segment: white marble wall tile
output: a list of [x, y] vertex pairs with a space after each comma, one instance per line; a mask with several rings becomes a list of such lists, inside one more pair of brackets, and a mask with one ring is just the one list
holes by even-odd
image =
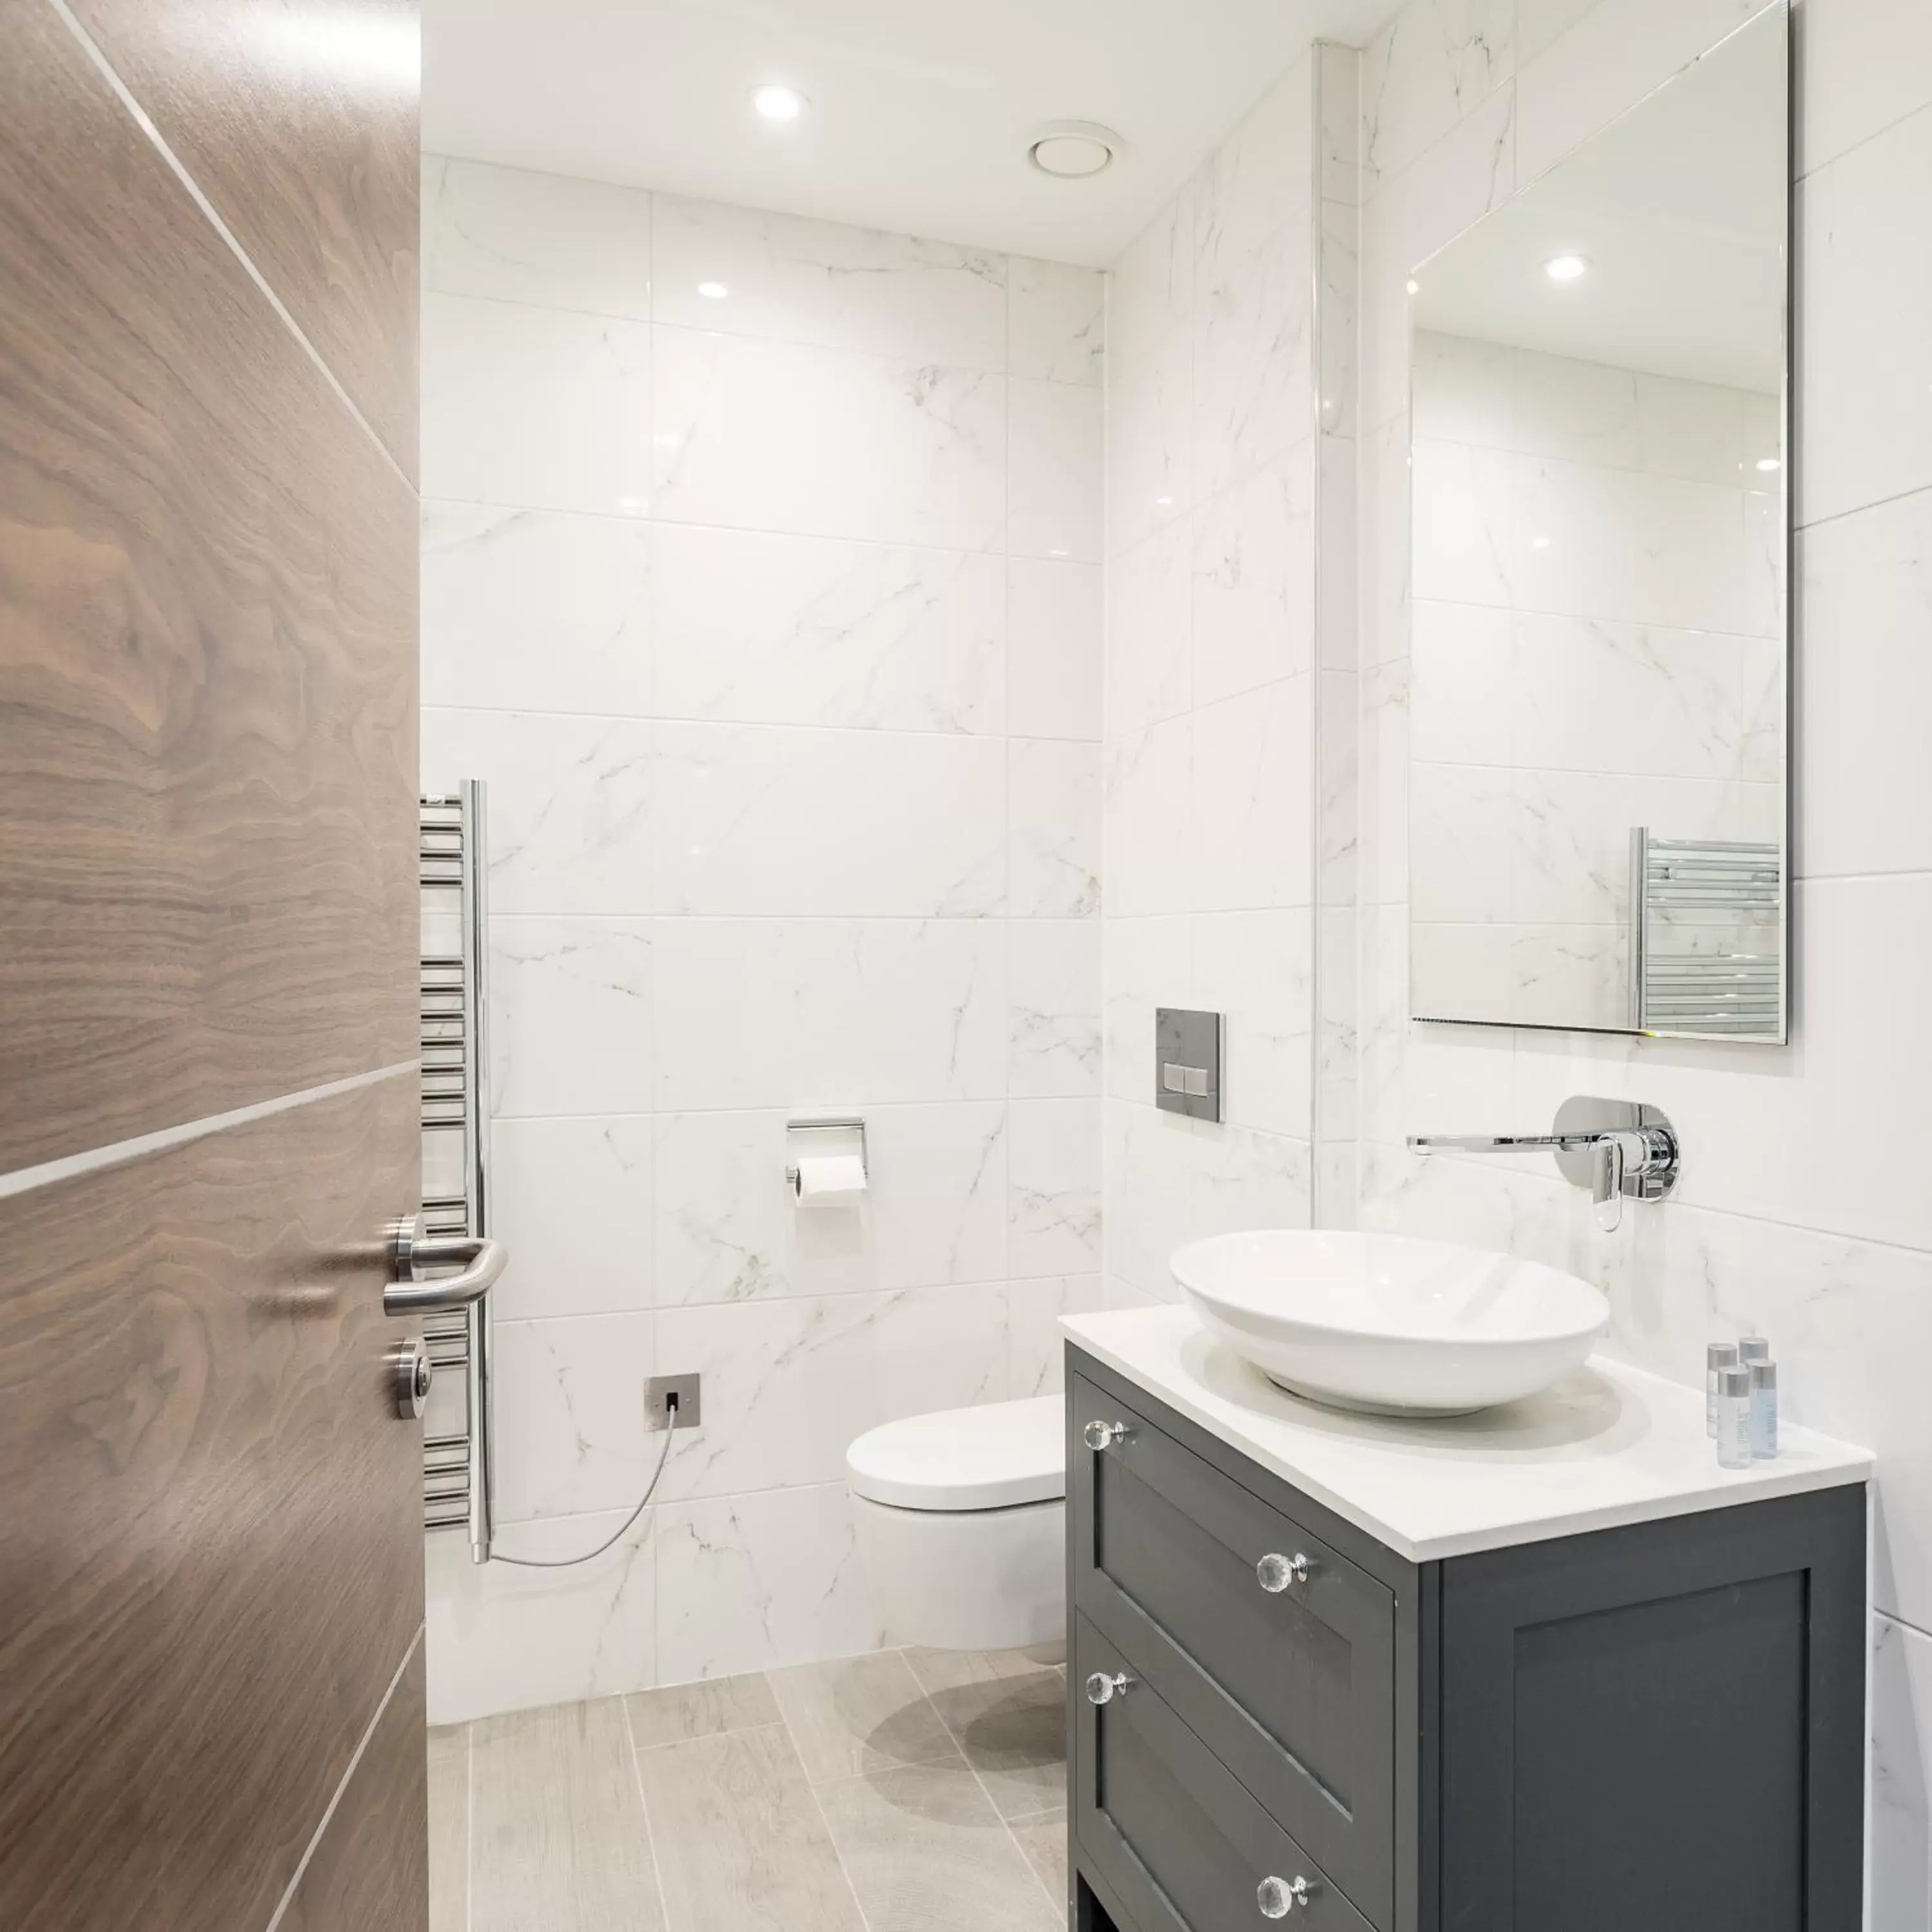
[[1412, 337], [1410, 364], [1411, 424], [1414, 437], [1424, 442], [1449, 442], [1508, 450], [1516, 448], [1515, 414], [1517, 352], [1505, 344], [1418, 328]]
[[1312, 1003], [1312, 925], [1310, 911], [1298, 909], [1196, 915], [1192, 922], [1192, 1004], [1225, 1016], [1223, 1118], [1231, 1124], [1306, 1139], [1312, 1128], [1310, 1029]]
[[1008, 481], [1006, 548], [1011, 555], [1097, 562], [1102, 556], [1104, 536], [1102, 470], [1104, 398], [1097, 387], [1015, 378], [1008, 382]]
[[657, 1369], [653, 1316], [646, 1312], [494, 1323], [493, 1329], [494, 1480], [496, 1515], [506, 1527], [528, 1519], [633, 1508], [644, 1492], [660, 1446], [644, 1424], [644, 1384]]
[[1102, 930], [1095, 920], [1030, 920], [1008, 922], [1008, 1094], [1029, 1098], [1074, 1097], [1097, 1094], [1100, 1088], [1100, 1011], [1102, 994]]
[[1151, 1106], [1155, 1095], [1154, 1009], [1159, 1006], [1184, 1005], [1192, 994], [1192, 922], [1186, 914], [1120, 918], [1110, 914], [1106, 922], [1105, 1053], [1106, 1093], [1112, 1099], [1129, 1099]]
[[1108, 273], [1106, 326], [1110, 365], [1110, 387], [1118, 388], [1131, 372], [1136, 371], [1178, 333], [1184, 334], [1191, 320], [1195, 273], [1196, 184], [1192, 178], [1151, 220], [1114, 262]]
[[[1318, 1225], [1348, 1225], [1354, 1199], [1354, 1156], [1360, 1130], [1360, 956], [1359, 909], [1353, 904], [1320, 909], [1316, 940], [1319, 970], [1314, 1126], [1316, 1137]], [[1322, 1164], [1345, 1160], [1346, 1172]]]
[[652, 1120], [646, 1115], [498, 1118], [490, 1126], [492, 1230], [508, 1247], [510, 1264], [490, 1298], [494, 1318], [499, 1322], [634, 1310], [650, 1306], [653, 1297], [650, 1230], [654, 1222]]
[[[1006, 1109], [1000, 1102], [869, 1109], [867, 1115], [871, 1198], [867, 1204], [880, 1284], [888, 1289], [994, 1281], [1007, 1276], [1010, 1148]], [[811, 1210], [796, 1210], [800, 1222], [812, 1219]]]
[[643, 716], [651, 710], [650, 526], [632, 519], [502, 508], [472, 503], [424, 502], [422, 556], [422, 702], [436, 705]]
[[1314, 657], [1315, 572], [1315, 446], [1312, 438], [1202, 508], [1192, 518], [1192, 696], [1202, 706], [1311, 668]]
[[1097, 1273], [1077, 1276], [1014, 1282], [1006, 1287], [1010, 1383], [1013, 1399], [1064, 1393], [1066, 1338], [1058, 1324], [1063, 1316], [1100, 1312], [1106, 1305], [1102, 1278]]
[[1410, 526], [1411, 476], [1406, 419], [1396, 417], [1362, 440], [1359, 446], [1358, 571], [1360, 668], [1406, 659], [1409, 649], [1409, 600], [1412, 594]]
[[1872, 1714], [1870, 1853], [1867, 1923], [1876, 1932], [1923, 1932], [1932, 1922], [1932, 1636], [1880, 1614], [1873, 1618], [1870, 1699]]
[[874, 1102], [998, 1097], [1005, 1093], [1007, 1010], [1005, 936], [998, 922], [983, 920], [767, 920], [668, 919], [656, 922], [657, 994], [664, 1016], [655, 1098], [659, 1111], [770, 1107], [821, 1109]]
[[1740, 481], [1768, 489], [1756, 466], [1760, 459], [1781, 460], [1783, 454], [1782, 398], [1778, 395], [1646, 374], [1636, 377], [1640, 468], [1650, 473], [1733, 486]]
[[1190, 1240], [1254, 1228], [1306, 1227], [1312, 1224], [1312, 1176], [1311, 1149], [1306, 1141], [1231, 1126], [1201, 1128], [1196, 1139], [1190, 1222]]
[[[1195, 375], [1192, 343], [1186, 332], [1172, 338], [1137, 368], [1122, 370], [1110, 381], [1107, 392], [1106, 512], [1109, 552], [1117, 555], [1184, 514], [1194, 495]], [[1232, 320], [1222, 332], [1233, 331]]]
[[1315, 121], [1316, 53], [1310, 49], [1279, 77], [1212, 154], [1195, 178], [1195, 298], [1222, 286], [1238, 266], [1263, 248], [1277, 246], [1281, 230], [1298, 226], [1305, 231], [1314, 192], [1317, 145]]
[[[1519, 619], [1504, 608], [1421, 600], [1414, 605], [1409, 754], [1422, 764], [1505, 766], [1514, 761], [1516, 742], [1513, 731], [1516, 626], [1539, 620]], [[1545, 620], [1546, 623], [1583, 621]]]
[[651, 601], [658, 646], [656, 709], [668, 718], [997, 734], [1004, 728], [1005, 594], [1000, 561], [991, 554], [662, 524], [654, 528]]
[[[1419, 598], [1504, 607], [1517, 600], [1513, 573], [1538, 536], [1564, 545], [1554, 561], [1543, 564], [1543, 575], [1551, 578], [1559, 565], [1574, 574], [1601, 561], [1603, 550], [1581, 542], [1592, 502], [1582, 494], [1586, 482], [1594, 484], [1601, 473], [1526, 462], [1520, 486], [1514, 459], [1502, 452], [1472, 445], [1418, 441], [1412, 454], [1414, 498], [1413, 592]], [[1519, 543], [1516, 519], [1526, 513], [1541, 519], [1530, 537]], [[1594, 579], [1586, 579], [1570, 594], [1580, 598], [1595, 594]], [[1630, 568], [1623, 551], [1618, 552], [1620, 589]], [[1539, 546], [1528, 554], [1540, 560], [1548, 554]], [[1626, 590], [1620, 599], [1619, 615], [1630, 600]], [[1573, 484], [1567, 495], [1557, 494], [1564, 483]]]
[[1102, 379], [1106, 280], [1101, 271], [1025, 257], [1012, 257], [1008, 264], [1007, 372], [1013, 376], [1098, 386]]
[[[426, 1541], [428, 1716], [431, 1725], [454, 1724], [504, 1712], [605, 1696], [650, 1687], [656, 1679], [654, 1517], [650, 1511], [628, 1537], [591, 1564], [567, 1569], [523, 1569], [501, 1562], [473, 1565], [466, 1538], [458, 1532], [429, 1536]], [[501, 1547], [510, 1554], [557, 1559], [596, 1548], [622, 1524], [628, 1509], [532, 1521], [500, 1529]]]
[[661, 910], [706, 916], [979, 916], [1001, 910], [1005, 876], [1005, 747], [988, 738], [668, 723], [657, 727], [656, 881]]
[[1510, 198], [1519, 179], [1515, 136], [1516, 89], [1500, 86], [1424, 154], [1394, 177], [1382, 180], [1364, 208], [1360, 288], [1363, 309], [1360, 335], [1364, 369], [1360, 421], [1370, 428], [1384, 424], [1406, 404], [1409, 323], [1407, 280], [1425, 268], [1429, 259], [1472, 224]]
[[1258, 251], [1227, 265], [1198, 295], [1194, 320], [1192, 490], [1203, 500], [1304, 441], [1316, 428], [1312, 208], [1304, 207], [1299, 220], [1291, 220]]
[[1000, 372], [1005, 362], [1006, 258], [996, 253], [732, 205], [659, 194], [655, 197], [654, 319], [659, 322], [830, 349], [862, 351], [903, 362]]
[[1518, 66], [1524, 66], [1551, 46], [1603, 0], [1518, 0], [1516, 34]]
[[452, 296], [428, 294], [422, 304], [422, 487], [424, 496], [531, 508], [639, 516], [650, 508], [652, 472], [650, 331], [640, 323]]
[[1007, 1178], [1008, 1195], [1007, 1272], [1018, 1279], [1090, 1272], [1098, 1268], [1101, 1257], [1102, 1107], [1096, 1099], [1015, 1100], [1009, 1106]]
[[1364, 57], [1361, 91], [1364, 184], [1370, 194], [1455, 128], [1515, 71], [1515, 0], [1422, 0], [1404, 7], [1369, 44]]
[[487, 298], [645, 321], [651, 314], [651, 196], [635, 188], [426, 154], [422, 177], [422, 286], [427, 292]]
[[1798, 521], [1805, 525], [1932, 484], [1932, 382], [1928, 382], [1922, 317], [1932, 308], [1932, 232], [1916, 212], [1922, 209], [1924, 183], [1932, 176], [1932, 109], [1923, 109], [1808, 177], [1800, 189], [1798, 215], [1804, 300], [1797, 391], [1802, 460], [1797, 474]]
[[1007, 795], [1007, 911], [1015, 917], [1081, 918], [1100, 910], [1102, 801], [1100, 748], [1096, 745], [1015, 738], [1008, 740]]
[[1193, 1237], [1193, 1177], [1196, 1157], [1194, 1124], [1186, 1118], [1132, 1101], [1109, 1099], [1106, 1106], [1105, 1210], [1108, 1272], [1156, 1301], [1178, 1299], [1168, 1262], [1174, 1250]]
[[858, 1653], [878, 1647], [884, 1636], [868, 1604], [851, 1532], [848, 1494], [842, 1480], [827, 1485], [668, 1505], [660, 1513], [658, 1528], [660, 1611], [658, 1637], [659, 1682], [676, 1683]]
[[1412, 668], [1406, 659], [1371, 667], [1361, 675], [1359, 805], [1363, 860], [1358, 875], [1360, 902], [1383, 904], [1406, 902], [1409, 892], [1410, 724]]
[[1807, 766], [1829, 778], [1798, 788], [1797, 870], [1804, 876], [1932, 869], [1932, 766], [1925, 756], [1924, 725], [1932, 702], [1932, 490], [1817, 525], [1801, 533], [1798, 545], [1805, 646], [1798, 655], [1796, 714], [1802, 721]]
[[1320, 190], [1323, 200], [1353, 206], [1358, 203], [1361, 194], [1360, 94], [1363, 58], [1358, 50], [1324, 40], [1316, 47], [1321, 170]]
[[785, 1182], [787, 1112], [715, 1111], [659, 1114], [655, 1120], [655, 1173], [658, 1210], [654, 1219], [654, 1267], [658, 1299], [665, 1305], [736, 1301], [808, 1292], [876, 1286], [859, 1217], [800, 1215]]
[[1358, 672], [1364, 662], [1360, 587], [1361, 550], [1358, 502], [1360, 447], [1354, 436], [1324, 434], [1317, 440], [1317, 487], [1321, 508], [1317, 532], [1317, 656], [1323, 668]]
[[652, 1104], [652, 950], [650, 920], [638, 918], [491, 917], [490, 934], [490, 1104], [496, 1115], [626, 1114], [649, 1111]]
[[1808, 174], [1932, 102], [1932, 18], [1916, 0], [1805, 0], [1795, 10], [1801, 85], [1798, 172]]
[[1166, 526], [1141, 543], [1118, 554], [1108, 566], [1104, 703], [1109, 744], [1163, 719], [1177, 718], [1190, 709], [1191, 693], [1191, 640], [1193, 551], [1189, 520], [1184, 518]]
[[1517, 178], [1527, 184], [1762, 10], [1766, 0], [1617, 0], [1595, 7], [1518, 72]]
[[846, 1449], [865, 1430], [901, 1417], [1003, 1398], [1008, 1386], [1005, 1300], [998, 1282], [874, 1294], [781, 1298], [664, 1309], [657, 1318], [659, 1360], [703, 1376], [703, 1422], [675, 1444], [659, 1494], [668, 1502], [843, 1480]]
[[486, 782], [490, 905], [493, 915], [647, 913], [652, 908], [652, 726], [644, 721], [570, 715], [424, 707], [422, 717], [421, 770], [424, 789], [452, 792], [466, 778]]
[[1358, 428], [1359, 355], [1358, 326], [1360, 285], [1360, 218], [1352, 202], [1323, 201], [1318, 210], [1316, 364], [1318, 423], [1323, 433], [1353, 436]]
[[1058, 560], [1012, 558], [1006, 564], [1006, 728], [1018, 736], [1097, 741], [1102, 734], [1104, 573], [1094, 566]]
[[1195, 854], [1192, 848], [1192, 722], [1183, 716], [1163, 722], [1130, 736], [1110, 740], [1106, 748], [1103, 774], [1103, 901], [1109, 914], [1126, 916], [1187, 910], [1193, 903]]
[[659, 326], [652, 333], [655, 513], [666, 520], [972, 549], [992, 549], [1002, 540], [1006, 490], [1005, 379], [978, 372]]
[[1202, 707], [1193, 713], [1191, 824], [1188, 839], [1192, 905], [1202, 910], [1240, 910], [1308, 904], [1313, 891], [1312, 679], [1304, 675]]

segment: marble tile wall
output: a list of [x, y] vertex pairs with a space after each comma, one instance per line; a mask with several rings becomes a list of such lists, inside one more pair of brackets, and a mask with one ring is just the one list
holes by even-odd
[[1412, 374], [1412, 820], [1414, 1010], [1428, 1013], [1544, 1024], [1624, 1024], [1629, 1004], [1629, 828], [1644, 824], [1661, 836], [1782, 842], [1784, 826], [1781, 501], [1775, 470], [1781, 453], [1781, 398], [1431, 332], [1414, 337]]
[[[1412, 624], [1406, 514], [1408, 269], [1757, 9], [1756, 0], [1413, 0], [1372, 44], [1364, 59], [1360, 435], [1361, 1216], [1365, 1224], [1458, 1235], [1559, 1262], [1602, 1282], [1612, 1300], [1616, 1348], [1634, 1361], [1694, 1380], [1705, 1340], [1752, 1325], [1771, 1335], [1784, 1363], [1784, 1399], [1796, 1418], [1870, 1444], [1877, 1452], [1873, 1882], [1868, 1922], [1885, 1932], [1926, 1932], [1932, 1673], [1932, 1408], [1919, 1396], [1915, 1362], [1932, 1347], [1932, 1204], [1922, 1098], [1932, 1080], [1932, 1018], [1917, 996], [1917, 963], [1932, 944], [1932, 811], [1920, 741], [1932, 700], [1925, 634], [1932, 603], [1932, 409], [1922, 318], [1932, 292], [1932, 231], [1922, 216], [1932, 175], [1932, 35], [1921, 0], [1798, 0], [1796, 176], [1798, 370], [1794, 1040], [1783, 1050], [1411, 1025], [1406, 962]], [[1687, 1150], [1678, 1197], [1606, 1237], [1543, 1160], [1415, 1160], [1401, 1144], [1414, 1130], [1538, 1126], [1573, 1092], [1645, 1099], [1670, 1113]]]
[[[1245, 1225], [1310, 1222], [1319, 1121], [1345, 1162], [1352, 1154], [1352, 1054], [1340, 1024], [1319, 1068], [1312, 1019], [1331, 909], [1344, 972], [1352, 950], [1353, 848], [1342, 806], [1353, 794], [1352, 512], [1353, 383], [1354, 56], [1317, 47], [1281, 76], [1118, 261], [1108, 278], [1106, 712], [1105, 723], [1106, 1180], [1108, 1295], [1126, 1302], [1172, 1294], [1166, 1257], [1181, 1240]], [[1153, 1013], [1156, 1005], [1210, 1007], [1226, 1016], [1225, 1123], [1196, 1123], [1154, 1108]], [[1321, 762], [1324, 723], [1333, 723], [1332, 766]], [[1317, 849], [1318, 812], [1335, 842]]]
[[[480, 776], [491, 788], [494, 1174], [512, 1266], [496, 1300], [500, 1548], [546, 1558], [592, 1546], [623, 1522], [662, 1442], [643, 1431], [643, 1381], [656, 1372], [703, 1374], [704, 1426], [679, 1437], [648, 1518], [606, 1557], [578, 1570], [473, 1570], [459, 1538], [430, 1540], [431, 1708], [437, 1721], [862, 1651], [878, 1642], [853, 1555], [842, 1474], [849, 1439], [892, 1416], [1057, 1387], [1057, 1314], [1096, 1300], [1100, 1272], [1102, 278], [1094, 271], [433, 157], [424, 181], [423, 770], [427, 785]], [[789, 1113], [862, 1111], [874, 1184], [862, 1209], [794, 1210], [782, 1178]]]

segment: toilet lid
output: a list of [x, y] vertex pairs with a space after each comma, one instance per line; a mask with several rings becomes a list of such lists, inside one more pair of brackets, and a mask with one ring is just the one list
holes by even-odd
[[932, 1511], [962, 1511], [1006, 1507], [1064, 1497], [1065, 1491], [1065, 1399], [1047, 1396], [918, 1415], [883, 1425], [856, 1438], [847, 1453], [848, 1480], [854, 1492], [881, 1504]]

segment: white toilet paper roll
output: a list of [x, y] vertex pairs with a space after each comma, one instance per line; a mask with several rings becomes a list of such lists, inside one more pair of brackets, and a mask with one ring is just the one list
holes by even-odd
[[867, 1190], [865, 1164], [859, 1155], [853, 1154], [805, 1157], [799, 1160], [796, 1198], [800, 1205], [837, 1205], [855, 1202]]

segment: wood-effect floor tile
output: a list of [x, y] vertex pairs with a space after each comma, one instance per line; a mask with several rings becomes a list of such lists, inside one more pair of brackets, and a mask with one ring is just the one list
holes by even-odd
[[470, 1736], [466, 1725], [432, 1729], [428, 1734], [430, 1910], [429, 1932], [467, 1932], [468, 1912], [470, 1781]]
[[472, 1727], [470, 1932], [662, 1932], [664, 1921], [622, 1702], [615, 1698], [532, 1711], [482, 1720]]
[[764, 1674], [755, 1672], [663, 1687], [629, 1694], [625, 1700], [634, 1744], [640, 1750], [667, 1744], [778, 1724], [782, 1715]]
[[1066, 1802], [1066, 1684], [1060, 1671], [1020, 1652], [962, 1652], [910, 1649], [904, 1654], [941, 1718], [1004, 1819], [1036, 1816]]
[[768, 1674], [770, 1686], [809, 1779], [816, 1783], [873, 1770], [958, 1758], [957, 1748], [902, 1652], [892, 1651], [774, 1670]]
[[678, 1932], [867, 1932], [850, 1886], [790, 1736], [782, 1724], [666, 1744], [637, 1753], [670, 1927]]
[[1060, 1917], [974, 1774], [962, 1763], [877, 1771], [821, 1786], [817, 1795], [871, 1932], [1054, 1932]]

